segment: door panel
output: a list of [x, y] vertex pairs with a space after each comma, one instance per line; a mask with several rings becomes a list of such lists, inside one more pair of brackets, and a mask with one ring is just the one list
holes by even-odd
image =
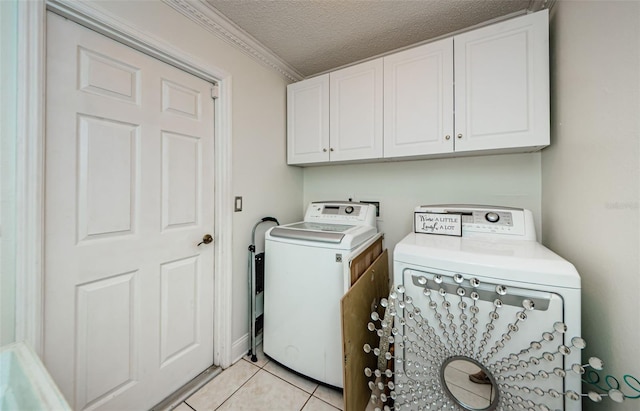
[[78, 148], [76, 161], [78, 165], [78, 240], [82, 241], [109, 236], [132, 234], [135, 229], [139, 180], [139, 157], [140, 127], [134, 124], [130, 124], [84, 115], [78, 115]]
[[80, 90], [137, 104], [139, 103], [140, 89], [140, 69], [134, 66], [129, 65], [112, 57], [99, 54], [79, 46], [79, 78]]
[[[105, 395], [114, 395], [135, 385], [138, 378], [138, 355], [135, 325], [138, 321], [137, 303], [139, 302], [138, 271], [115, 275], [105, 279], [77, 286], [77, 302], [76, 311], [78, 336], [77, 341], [77, 363], [76, 367], [77, 383], [77, 395], [80, 403], [90, 405], [98, 401]], [[113, 301], [120, 301], [109, 311], [105, 311], [103, 307]], [[99, 373], [94, 370], [109, 370]]]
[[162, 83], [162, 106], [164, 112], [169, 112], [195, 119], [199, 119], [201, 112], [201, 106], [200, 101], [201, 97], [200, 92], [170, 81], [163, 78]]
[[329, 161], [329, 73], [320, 76], [294, 83], [287, 86], [287, 154], [288, 164], [312, 163]]
[[[200, 272], [197, 255], [180, 260], [162, 264], [161, 269], [161, 356], [161, 366], [164, 366], [185, 354], [190, 350], [197, 346], [199, 334], [198, 325], [198, 308], [199, 298], [198, 291]], [[188, 304], [184, 304], [185, 300]]]
[[198, 177], [201, 171], [201, 145], [198, 137], [182, 135], [166, 132], [162, 132], [162, 205], [163, 229], [168, 229], [198, 224], [199, 205], [201, 194]]
[[339, 70], [330, 73], [330, 155], [331, 161], [337, 161], [381, 158], [383, 153], [383, 62], [382, 57], [374, 60]]
[[522, 147], [541, 147], [549, 144], [549, 86], [548, 13], [540, 12], [510, 20], [454, 36], [455, 94], [455, 152]]
[[429, 154], [447, 153], [453, 151], [453, 74], [453, 38], [445, 39], [384, 57], [384, 157], [415, 156]]
[[214, 234], [213, 219], [213, 105], [211, 84], [50, 13], [48, 17], [45, 230], [45, 288], [44, 361], [68, 401], [76, 409], [138, 410], [150, 408], [213, 363], [213, 244], [197, 246], [205, 233]]

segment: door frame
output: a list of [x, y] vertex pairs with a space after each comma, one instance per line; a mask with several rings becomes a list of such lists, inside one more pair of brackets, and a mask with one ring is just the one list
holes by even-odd
[[45, 145], [46, 13], [51, 11], [191, 74], [218, 85], [219, 93], [214, 106], [215, 130], [215, 143], [214, 260], [214, 348], [214, 364], [226, 368], [232, 363], [232, 314], [230, 309], [232, 292], [232, 139], [232, 94], [232, 76], [225, 71], [201, 62], [196, 57], [181, 51], [166, 42], [121, 21], [87, 2], [63, 0], [39, 0], [35, 1], [18, 1], [18, 59], [22, 66], [18, 73], [17, 130], [18, 139], [16, 180], [17, 224], [16, 231], [22, 234], [16, 243], [16, 340], [28, 342], [39, 355], [43, 355], [44, 241], [44, 153]]

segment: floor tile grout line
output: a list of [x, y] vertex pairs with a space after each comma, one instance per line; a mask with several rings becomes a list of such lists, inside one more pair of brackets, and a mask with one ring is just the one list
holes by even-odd
[[302, 411], [306, 406], [308, 404], [312, 397], [312, 395], [310, 395], [302, 406], [298, 411]]
[[[282, 377], [264, 368], [257, 367], [264, 371], [272, 376], [277, 378], [282, 381], [308, 395], [308, 397], [301, 409], [302, 410], [312, 397], [313, 397], [319, 400], [337, 410], [341, 409], [334, 406], [334, 405], [319, 397], [314, 395], [320, 386], [321, 385], [316, 383], [316, 387], [314, 389], [311, 393], [296, 385]], [[258, 371], [233, 393], [220, 405], [221, 406], [247, 383], [259, 373]]]
[[[314, 382], [315, 386], [315, 387], [311, 393], [300, 387], [280, 376], [270, 371], [265, 368], [263, 368], [264, 371], [280, 379], [298, 389], [328, 404], [337, 409], [341, 408], [337, 408], [327, 401], [315, 395], [315, 394], [320, 387], [324, 386], [319, 383]], [[297, 374], [292, 374], [295, 375]], [[305, 377], [300, 377], [303, 378]]]
[[326, 404], [335, 410], [341, 411], [341, 409], [336, 407], [332, 404], [326, 401], [321, 398], [317, 397], [313, 395], [310, 395], [306, 402], [304, 403], [302, 407], [299, 411], [302, 411], [312, 398], [314, 398]]
[[191, 409], [191, 410], [196, 411], [195, 408], [194, 408], [186, 402], [186, 399], [181, 403], [184, 404]]
[[[259, 373], [261, 369], [260, 367], [255, 365], [256, 364], [251, 364], [257, 368], [257, 371], [253, 373], [250, 377], [234, 390], [231, 394], [226, 397], [224, 401], [218, 406], [214, 409], [217, 410], [219, 409], [234, 395], [245, 385]], [[221, 372], [216, 378], [222, 376]], [[192, 407], [187, 403], [190, 407], [191, 408], [195, 411], [196, 410]], [[186, 402], [188, 399], [184, 401]], [[227, 368], [228, 369], [232, 367]]]
[[[317, 384], [316, 388], [312, 394], [312, 396], [336, 409], [341, 411], [345, 409], [344, 402], [341, 408], [336, 406], [323, 398], [316, 395], [315, 395], [318, 390], [320, 387], [324, 387], [329, 389], [331, 389], [321, 384]], [[343, 397], [343, 402], [344, 400], [344, 395]]]
[[248, 359], [245, 357], [242, 358], [242, 359], [250, 364], [255, 366], [261, 369], [262, 369], [270, 362], [268, 361], [261, 365], [257, 365], [259, 364], [257, 363], [261, 361], [254, 362], [249, 359]]
[[256, 364], [261, 361], [253, 362], [249, 359], [247, 359], [243, 357], [243, 360], [254, 366], [258, 367], [260, 369], [265, 369], [265, 368], [268, 364], [272, 362], [270, 359], [268, 359], [263, 363], [265, 364], [260, 365]]
[[[299, 389], [306, 393], [308, 393], [309, 392], [291, 382], [279, 376], [273, 372], [269, 371], [266, 367], [269, 363], [273, 362], [272, 360], [268, 360], [264, 365], [259, 368], [263, 370], [274, 376]], [[320, 385], [319, 383], [313, 382], [312, 380], [308, 380], [315, 384], [315, 388], [313, 390], [310, 394], [312, 397], [315, 392], [316, 392]], [[288, 372], [290, 372], [285, 368], [283, 367], [282, 369]], [[296, 375], [297, 376], [299, 374], [292, 373], [292, 375]], [[304, 376], [300, 376], [300, 378], [305, 378]], [[315, 397], [318, 398], [320, 397]]]
[[[322, 398], [314, 395], [321, 386], [319, 383], [315, 383], [315, 387], [311, 393], [280, 376], [272, 372], [265, 368], [270, 361], [266, 361], [263, 365], [259, 365], [246, 359], [244, 356], [242, 359], [257, 368], [258, 370], [227, 397], [225, 399], [216, 409], [217, 411], [221, 407], [251, 380], [262, 370], [274, 377], [301, 391], [308, 396], [301, 409], [301, 411], [313, 397], [322, 402], [339, 411], [342, 409], [335, 406]], [[183, 402], [195, 411], [197, 411], [187, 403], [188, 399]]]
[[264, 371], [277, 378], [298, 389], [309, 395], [309, 396], [313, 396], [313, 393], [317, 390], [318, 384], [316, 384], [316, 388], [310, 393], [302, 388], [285, 379], [284, 378], [273, 373], [268, 370], [263, 368]]
[[255, 367], [259, 369], [254, 373], [252, 374], [250, 378], [249, 378], [243, 383], [232, 393], [217, 407], [216, 406], [216, 410], [220, 409], [223, 405], [241, 389], [260, 372], [261, 368], [257, 366]]
[[[267, 364], [272, 361], [267, 361], [261, 369], [275, 377], [300, 390], [305, 393], [309, 394], [309, 398], [307, 399], [307, 403], [312, 396], [317, 399], [339, 411], [343, 410], [344, 408], [335, 407], [334, 405], [320, 397], [315, 395], [315, 394], [322, 385], [318, 383], [314, 382], [315, 387], [311, 393], [298, 386], [282, 377], [272, 372], [265, 368]], [[296, 373], [292, 375], [297, 375]], [[286, 370], [285, 368], [282, 369]], [[305, 377], [300, 377], [303, 378]]]
[[328, 405], [334, 409], [340, 411], [341, 411], [344, 409], [344, 405], [343, 408], [339, 408], [334, 405], [331, 403], [321, 398], [314, 395], [312, 395], [312, 397], [317, 399], [322, 402]]

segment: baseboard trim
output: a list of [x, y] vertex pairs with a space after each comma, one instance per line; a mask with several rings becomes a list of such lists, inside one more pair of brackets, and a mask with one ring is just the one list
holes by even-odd
[[231, 353], [232, 363], [234, 363], [248, 355], [249, 347], [249, 333], [245, 334], [239, 339], [232, 343]]
[[[248, 333], [243, 335], [240, 339], [236, 340], [232, 345], [231, 353], [232, 363], [234, 363], [248, 355], [250, 347], [249, 335]], [[263, 338], [263, 333], [261, 332], [256, 338], [256, 346], [262, 344]]]

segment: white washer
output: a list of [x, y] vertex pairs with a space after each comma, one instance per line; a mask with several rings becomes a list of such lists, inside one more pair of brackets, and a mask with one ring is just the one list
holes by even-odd
[[374, 205], [346, 202], [314, 202], [309, 205], [303, 222], [274, 227], [267, 231], [265, 241], [264, 325], [263, 348], [265, 354], [287, 367], [306, 376], [333, 386], [343, 387], [343, 373], [340, 300], [350, 286], [349, 261], [380, 237], [376, 227], [376, 209]]
[[[401, 373], [408, 370], [407, 361], [414, 365], [419, 362], [431, 369], [431, 373], [424, 374], [417, 379], [439, 391], [441, 400], [445, 402], [452, 394], [442, 382], [445, 361], [456, 356], [469, 357], [488, 368], [498, 386], [496, 402], [475, 408], [493, 410], [519, 409], [519, 402], [527, 409], [581, 410], [580, 399], [572, 400], [564, 396], [556, 397], [556, 393], [581, 392], [580, 375], [568, 371], [564, 377], [562, 372], [581, 362], [580, 349], [572, 346], [572, 338], [581, 334], [581, 291], [580, 278], [574, 266], [537, 242], [532, 215], [529, 210], [502, 207], [462, 205], [417, 206], [416, 212], [461, 214], [462, 237], [410, 233], [396, 245], [394, 252], [394, 282], [404, 286], [407, 294], [433, 329], [424, 346], [435, 343], [430, 350], [441, 352], [430, 360], [421, 359], [410, 349], [396, 349], [396, 355], [404, 357], [404, 361], [395, 365], [401, 376], [396, 382], [409, 381]], [[556, 322], [566, 323], [567, 330], [564, 334], [553, 329]], [[571, 352], [566, 356], [558, 352], [561, 345], [569, 347]], [[450, 409], [467, 409], [453, 401]], [[479, 320], [475, 330], [471, 320], [474, 316]], [[535, 307], [531, 312], [524, 307], [534, 302]], [[400, 335], [412, 334], [400, 326]], [[517, 319], [520, 312], [525, 312], [527, 319]], [[479, 309], [476, 315], [469, 310], [474, 305]], [[491, 319], [492, 312], [498, 313], [499, 318]], [[477, 299], [469, 298], [475, 290]]]

